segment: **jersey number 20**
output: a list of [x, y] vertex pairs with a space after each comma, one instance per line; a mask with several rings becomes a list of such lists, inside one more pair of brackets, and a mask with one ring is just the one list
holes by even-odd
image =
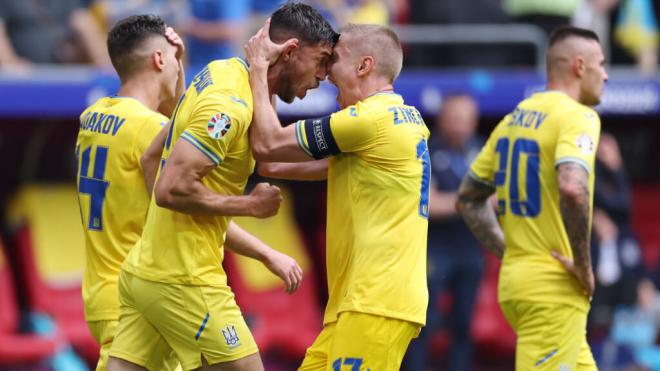
[[[508, 163], [510, 142], [508, 138], [501, 138], [496, 144], [495, 151], [500, 154], [499, 168], [495, 175], [495, 185], [498, 190], [498, 213], [503, 215], [506, 211], [506, 200], [508, 199], [511, 212], [515, 215], [526, 217], [536, 217], [540, 212], [541, 207], [540, 192], [539, 165], [539, 145], [535, 140], [520, 138], [514, 141], [512, 150], [510, 163]], [[526, 186], [525, 191], [526, 199], [521, 198], [519, 186], [519, 176], [524, 177]], [[526, 174], [520, 174], [519, 168], [521, 159], [523, 154], [527, 155], [526, 170]], [[509, 185], [509, 192], [508, 197], [503, 197], [503, 188], [508, 181]]]
[[79, 177], [78, 192], [81, 194], [86, 194], [90, 196], [90, 204], [88, 230], [103, 230], [102, 214], [103, 204], [109, 183], [105, 179], [105, 174], [108, 151], [108, 147], [98, 146], [96, 149], [95, 159], [91, 177], [89, 174], [90, 155], [92, 150], [92, 146], [83, 149], [80, 153], [80, 148], [76, 150], [79, 163]]

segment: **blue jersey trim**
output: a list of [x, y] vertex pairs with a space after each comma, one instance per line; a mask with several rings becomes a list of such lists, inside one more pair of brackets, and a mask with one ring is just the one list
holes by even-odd
[[208, 320], [210, 316], [208, 312], [207, 313], [195, 337], [196, 341], [197, 340], [199, 339], [201, 335], [207, 324]]
[[181, 134], [181, 138], [189, 142], [209, 158], [215, 165], [219, 165], [222, 161], [219, 156], [218, 156], [210, 149], [187, 132]]
[[308, 156], [313, 157], [314, 157], [312, 153], [310, 152], [309, 148], [305, 142], [304, 137], [303, 129], [304, 125], [304, 121], [300, 120], [295, 123], [295, 133], [297, 142], [299, 146]]
[[236, 57], [237, 60], [245, 67], [246, 71], [250, 72], [249, 71], [249, 66], [247, 62], [243, 59], [240, 57]]

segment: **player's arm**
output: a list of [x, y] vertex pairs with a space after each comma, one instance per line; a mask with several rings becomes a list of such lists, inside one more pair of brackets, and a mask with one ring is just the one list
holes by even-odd
[[250, 63], [250, 72], [249, 77], [253, 98], [254, 111], [250, 128], [250, 141], [254, 157], [257, 161], [278, 162], [298, 162], [312, 160], [311, 156], [301, 149], [296, 138], [296, 125], [290, 125], [286, 127], [282, 127], [271, 101], [272, 97], [269, 92], [267, 77], [268, 66], [280, 55], [289, 53], [297, 47], [297, 40], [290, 40], [281, 45], [273, 44], [268, 37], [269, 21], [265, 25], [255, 36], [253, 36], [245, 47], [246, 54]]
[[553, 251], [553, 256], [562, 262], [566, 269], [576, 276], [585, 289], [587, 295], [592, 296], [595, 284], [590, 255], [590, 231], [589, 226], [591, 209], [590, 207], [589, 176], [586, 169], [581, 165], [575, 162], [566, 162], [558, 165], [558, 184], [560, 196], [560, 210], [565, 229], [568, 236], [573, 256], [573, 261]]
[[464, 178], [458, 192], [458, 197], [456, 203], [456, 209], [480, 243], [494, 253], [497, 257], [501, 259], [504, 253], [504, 234], [499, 224], [494, 209], [488, 200], [495, 191], [494, 187], [476, 178], [472, 173], [468, 173]]
[[151, 195], [154, 185], [158, 169], [162, 156], [162, 152], [167, 135], [172, 124], [170, 120], [167, 125], [164, 126], [144, 152], [140, 158], [140, 162], [143, 172], [143, 176], [148, 193]]
[[280, 162], [299, 162], [312, 160], [312, 158], [299, 147], [296, 137], [296, 125], [290, 125], [283, 128], [271, 103], [271, 99], [268, 88], [267, 77], [268, 64], [250, 63], [250, 83], [252, 91], [254, 108], [253, 119], [250, 129], [250, 141], [253, 154], [257, 161]]
[[175, 144], [156, 184], [155, 193], [155, 199], [158, 206], [189, 214], [221, 215], [228, 216], [252, 216], [262, 218], [272, 216], [276, 214], [282, 199], [279, 188], [266, 183], [259, 183], [249, 195], [234, 196], [218, 194], [210, 190], [201, 180], [217, 165], [189, 141], [180, 139]]
[[466, 223], [480, 243], [501, 259], [504, 253], [504, 235], [496, 217], [495, 210], [489, 200], [496, 190], [494, 182], [495, 144], [498, 139], [497, 131], [501, 124], [507, 121], [506, 116], [496, 128], [477, 157], [471, 165], [470, 170], [463, 180], [459, 188], [456, 204], [456, 210], [462, 216]]
[[186, 86], [185, 79], [185, 73], [183, 63], [183, 57], [185, 52], [185, 48], [182, 40], [178, 34], [170, 27], [167, 27], [165, 35], [166, 39], [177, 48], [176, 56], [179, 66], [179, 72], [177, 76], [177, 82], [174, 96], [170, 99], [164, 102], [158, 107], [158, 111], [167, 117], [171, 117], [176, 105], [183, 94]]
[[225, 195], [217, 193], [208, 188], [203, 180], [212, 171], [221, 164], [234, 145], [246, 136], [250, 118], [248, 108], [236, 102], [228, 96], [219, 92], [212, 92], [194, 100], [185, 127], [174, 144], [166, 141], [166, 145], [174, 145], [169, 150], [167, 161], [161, 171], [155, 186], [155, 200], [158, 205], [180, 212], [191, 214], [268, 217], [276, 214], [282, 198], [279, 189], [266, 183], [259, 183], [249, 195]]
[[590, 231], [591, 197], [589, 183], [589, 174], [594, 170], [595, 154], [600, 134], [600, 122], [595, 112], [570, 111], [565, 115], [565, 121], [560, 125], [555, 153], [555, 161], [560, 202], [560, 212], [569, 241], [573, 258], [561, 256], [557, 251], [553, 251], [552, 255], [561, 262], [568, 272], [574, 275], [584, 289], [586, 295], [590, 297], [593, 293], [595, 282], [591, 264], [590, 247]]
[[243, 229], [235, 223], [231, 222], [228, 227], [225, 246], [237, 254], [260, 261], [274, 274], [280, 278], [286, 283], [286, 292], [291, 293], [296, 291], [302, 282], [303, 276], [302, 270], [295, 260], [289, 256], [274, 249], [264, 243]]
[[322, 160], [294, 163], [268, 162], [259, 162], [257, 165], [258, 174], [264, 177], [276, 179], [295, 180], [310, 181], [327, 180], [328, 162], [327, 158]]

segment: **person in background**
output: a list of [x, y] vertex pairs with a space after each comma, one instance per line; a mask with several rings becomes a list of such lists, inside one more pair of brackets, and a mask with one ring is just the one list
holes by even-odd
[[430, 336], [438, 326], [441, 319], [437, 304], [439, 295], [446, 289], [452, 293], [453, 303], [449, 317], [445, 322], [451, 336], [452, 345], [447, 369], [458, 371], [471, 369], [471, 354], [470, 321], [483, 268], [483, 256], [478, 242], [453, 207], [461, 181], [468, 171], [469, 166], [479, 152], [484, 141], [475, 134], [478, 124], [478, 105], [470, 95], [455, 95], [447, 98], [436, 120], [435, 130], [429, 142], [432, 171], [430, 194], [430, 218], [428, 240], [428, 279], [430, 303], [427, 313], [427, 329], [422, 330], [419, 338], [413, 341], [406, 360], [407, 370], [426, 370], [429, 365], [428, 348]]
[[237, 55], [239, 43], [244, 37], [250, 10], [250, 3], [246, 1], [224, 0], [189, 0], [190, 10], [190, 19], [178, 25], [176, 29], [187, 37], [188, 63], [192, 71], [196, 73], [209, 62], [218, 59], [225, 59]]
[[25, 69], [36, 63], [90, 63], [110, 69], [111, 65], [109, 57], [105, 47], [105, 36], [96, 22], [80, 0], [63, 0], [57, 1], [35, 0], [28, 1], [20, 0], [2, 0], [0, 4], [0, 67], [4, 68]]
[[[595, 154], [600, 134], [600, 119], [592, 107], [599, 105], [608, 76], [604, 66], [604, 59], [597, 35], [589, 30], [572, 27], [559, 27], [551, 33], [547, 54], [547, 89], [524, 100], [497, 125], [460, 186], [456, 207], [480, 242], [502, 260], [498, 285], [498, 300], [505, 317], [516, 333], [516, 370], [598, 370], [586, 338], [586, 323], [595, 284], [591, 260], [590, 243], [593, 203]], [[497, 215], [488, 200], [497, 193]]]
[[615, 308], [620, 305], [631, 305], [635, 302], [637, 286], [645, 274], [641, 259], [641, 252], [630, 222], [631, 210], [631, 192], [629, 182], [615, 137], [608, 133], [602, 133], [596, 159], [596, 173], [594, 203], [594, 232], [592, 248], [596, 288], [592, 303], [592, 311], [589, 325], [597, 330], [609, 327]]

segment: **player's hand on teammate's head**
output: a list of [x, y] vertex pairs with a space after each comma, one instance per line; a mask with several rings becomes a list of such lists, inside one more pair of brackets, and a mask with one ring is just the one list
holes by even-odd
[[268, 254], [266, 259], [264, 262], [265, 266], [274, 274], [284, 281], [286, 285], [285, 291], [290, 294], [294, 293], [301, 285], [303, 277], [303, 271], [296, 261], [291, 257], [276, 250], [271, 249]]
[[291, 46], [298, 46], [298, 39], [293, 38], [288, 40], [281, 44], [274, 43], [270, 38], [269, 34], [270, 22], [270, 17], [258, 32], [249, 39], [248, 43], [243, 46], [249, 63], [256, 66], [265, 67], [272, 65], [277, 61], [282, 53]]
[[167, 27], [165, 32], [165, 36], [168, 41], [177, 48], [176, 58], [180, 60], [183, 56], [185, 51], [185, 47], [183, 41], [180, 36], [176, 33], [172, 27]]
[[253, 200], [250, 212], [251, 215], [258, 218], [266, 218], [277, 214], [282, 200], [281, 192], [279, 188], [268, 183], [258, 183], [249, 195]]
[[591, 265], [584, 267], [580, 267], [576, 266], [572, 260], [562, 255], [558, 252], [553, 250], [551, 253], [553, 257], [559, 261], [569, 273], [570, 273], [576, 278], [583, 288], [583, 293], [591, 300], [593, 293], [595, 289], [595, 279]]

